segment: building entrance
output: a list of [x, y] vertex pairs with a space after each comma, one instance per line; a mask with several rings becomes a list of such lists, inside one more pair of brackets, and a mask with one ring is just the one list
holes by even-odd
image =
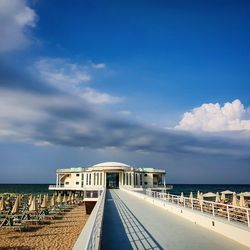
[[106, 173], [106, 187], [112, 189], [110, 188], [115, 188], [115, 189], [119, 188], [119, 173]]

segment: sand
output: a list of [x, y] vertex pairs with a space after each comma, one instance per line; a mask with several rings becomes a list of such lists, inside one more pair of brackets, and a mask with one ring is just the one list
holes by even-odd
[[0, 229], [0, 249], [2, 250], [13, 249], [17, 250], [26, 249], [42, 249], [65, 250], [72, 249], [81, 231], [87, 220], [88, 216], [85, 212], [85, 209], [83, 205], [73, 208], [71, 211], [64, 213], [62, 218], [55, 219], [50, 221], [49, 224], [33, 226], [31, 232], [22, 232], [11, 229]]

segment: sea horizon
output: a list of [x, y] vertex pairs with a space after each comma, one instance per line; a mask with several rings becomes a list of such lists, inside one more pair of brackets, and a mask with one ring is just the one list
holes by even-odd
[[[171, 183], [166, 185], [173, 185], [173, 189], [169, 191], [171, 193], [179, 196], [182, 191], [186, 197], [187, 196], [192, 192], [195, 193], [199, 191], [204, 193], [209, 192], [221, 192], [228, 189], [236, 193], [247, 192], [250, 190], [250, 184], [175, 184]], [[42, 183], [38, 184], [39, 183], [0, 183], [0, 194], [3, 193], [13, 193], [32, 194], [47, 193], [51, 193], [53, 192], [48, 189], [49, 185], [53, 185], [54, 184], [46, 183], [47, 184]]]

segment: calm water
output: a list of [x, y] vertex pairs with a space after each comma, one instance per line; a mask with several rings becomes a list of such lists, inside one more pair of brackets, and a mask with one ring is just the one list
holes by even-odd
[[[243, 192], [250, 191], [250, 185], [229, 185], [231, 184], [225, 185], [226, 184], [221, 185], [195, 184], [174, 184], [173, 186], [173, 190], [171, 190], [171, 193], [179, 195], [183, 191], [185, 196], [188, 196], [191, 191], [195, 193], [199, 190], [201, 192], [205, 193], [210, 191], [216, 193], [217, 191], [220, 192], [228, 189], [232, 191], [234, 191], [238, 193]], [[43, 193], [47, 193], [49, 184], [0, 184], [0, 193], [30, 193], [34, 194]]]

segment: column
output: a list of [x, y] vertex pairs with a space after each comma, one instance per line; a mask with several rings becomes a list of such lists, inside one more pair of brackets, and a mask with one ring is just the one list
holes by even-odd
[[134, 187], [134, 172], [131, 173], [132, 177], [131, 175], [132, 184], [131, 182], [132, 187]]
[[58, 187], [58, 172], [56, 175], [56, 187]]

